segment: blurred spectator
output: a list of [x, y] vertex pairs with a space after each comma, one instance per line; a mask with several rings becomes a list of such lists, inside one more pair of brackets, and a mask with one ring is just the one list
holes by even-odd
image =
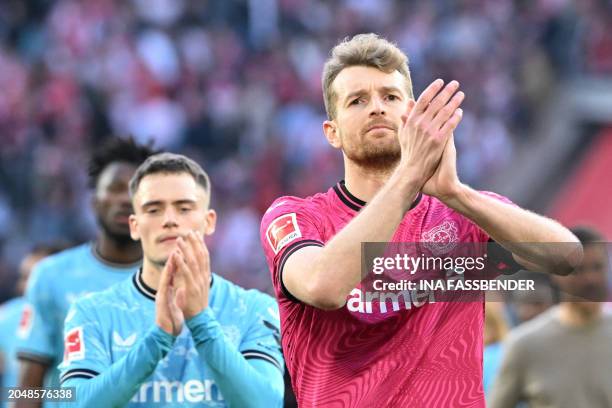
[[483, 384], [485, 395], [488, 395], [489, 389], [498, 372], [502, 354], [502, 343], [508, 331], [508, 325], [505, 318], [504, 311], [504, 304], [500, 302], [487, 302], [485, 305], [485, 318], [484, 341], [485, 346], [483, 358]]
[[584, 245], [584, 257], [581, 265], [570, 276], [558, 278], [558, 284], [562, 291], [562, 303], [514, 330], [504, 345], [504, 355], [501, 368], [490, 394], [489, 404], [493, 408], [514, 408], [519, 401], [526, 401], [531, 408], [546, 407], [576, 407], [603, 408], [612, 406], [612, 331], [612, 315], [603, 313], [603, 302], [606, 298], [607, 275], [609, 268], [607, 246], [602, 236], [593, 230], [581, 228], [572, 230]]
[[538, 272], [522, 271], [512, 277], [513, 279], [520, 280], [530, 280], [534, 282], [534, 290], [524, 291], [516, 291], [512, 292], [509, 306], [514, 315], [515, 320], [514, 325], [524, 323], [536, 317], [550, 308], [557, 302], [557, 295], [550, 275]]
[[23, 309], [25, 302], [23, 296], [28, 279], [33, 268], [43, 258], [58, 252], [68, 247], [64, 245], [42, 245], [34, 247], [26, 257], [21, 261], [19, 269], [19, 279], [16, 285], [16, 291], [17, 297], [1, 305], [0, 306], [0, 362], [1, 360], [0, 368], [2, 376], [2, 387], [17, 387], [18, 363], [16, 356], [16, 340], [17, 332], [21, 329]]

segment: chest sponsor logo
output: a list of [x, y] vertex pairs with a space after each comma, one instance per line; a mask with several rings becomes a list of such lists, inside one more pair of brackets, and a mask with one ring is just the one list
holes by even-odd
[[132, 399], [131, 402], [138, 403], [158, 403], [162, 402], [169, 403], [181, 403], [186, 402], [191, 403], [195, 403], [207, 401], [223, 401], [223, 397], [217, 387], [214, 381], [210, 380], [196, 380], [194, 379], [183, 382], [179, 381], [156, 381], [146, 382], [141, 385], [139, 390]]
[[434, 291], [403, 291], [395, 293], [391, 292], [377, 292], [363, 291], [359, 288], [355, 288], [350, 292], [346, 306], [349, 312], [363, 314], [373, 315], [391, 313], [397, 312], [401, 310], [408, 310], [422, 307], [428, 303], [435, 303]]
[[28, 337], [31, 331], [34, 315], [34, 310], [30, 304], [25, 304], [22, 313], [17, 332], [17, 336], [22, 339]]
[[85, 345], [83, 339], [83, 330], [82, 326], [74, 328], [67, 333], [65, 337], [65, 342], [64, 361], [70, 362], [84, 359], [85, 355]]
[[297, 222], [295, 213], [291, 213], [280, 216], [271, 223], [266, 232], [266, 236], [269, 244], [276, 255], [284, 246], [285, 246], [289, 243], [303, 236], [302, 235]]

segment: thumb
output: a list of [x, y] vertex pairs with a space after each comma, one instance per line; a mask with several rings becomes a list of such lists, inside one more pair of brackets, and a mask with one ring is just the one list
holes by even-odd
[[401, 120], [402, 118], [402, 124], [406, 125], [405, 124], [413, 109], [416, 104], [417, 103], [413, 100], [415, 99], [410, 99], [407, 104], [406, 110], [403, 115], [402, 113]]

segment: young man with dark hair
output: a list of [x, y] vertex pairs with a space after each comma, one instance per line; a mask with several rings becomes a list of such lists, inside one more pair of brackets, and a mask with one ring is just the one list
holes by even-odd
[[[523, 265], [554, 273], [569, 273], [581, 255], [579, 242], [568, 230], [552, 220], [522, 209], [496, 194], [476, 191], [458, 181], [453, 134], [462, 117], [460, 106], [464, 97], [456, 81], [436, 80], [414, 101], [406, 56], [396, 46], [373, 34], [360, 34], [337, 45], [325, 65], [322, 83], [328, 117], [322, 127], [329, 144], [343, 152], [345, 179], [327, 191], [307, 198], [282, 197], [275, 201], [263, 217], [260, 233], [280, 307], [283, 349], [300, 406], [395, 407], [484, 407], [482, 372], [484, 303], [478, 302], [406, 303], [405, 310], [393, 310], [381, 301], [376, 311], [369, 300], [361, 301], [361, 250], [363, 242], [432, 242], [442, 244], [498, 241]], [[574, 251], [569, 255], [558, 248], [520, 244], [521, 242], [573, 242]]]
[[[112, 138], [93, 151], [89, 164], [89, 184], [94, 191], [92, 205], [99, 227], [98, 234], [95, 240], [64, 251], [47, 258], [34, 269], [26, 291], [27, 303], [24, 310], [21, 342], [18, 346], [18, 356], [21, 361], [19, 386], [23, 387], [60, 386], [57, 368], [63, 357], [63, 324], [70, 304], [79, 297], [87, 293], [103, 290], [113, 284], [131, 276], [141, 263], [142, 254], [139, 244], [131, 239], [129, 231], [129, 217], [132, 213], [128, 190], [129, 181], [138, 165], [155, 152], [150, 147], [137, 144], [132, 138]], [[17, 405], [33, 406], [33, 402], [19, 401]]]
[[208, 177], [199, 165], [184, 156], [166, 153], [151, 157], [138, 168], [130, 184], [135, 214], [129, 217], [132, 238], [141, 242], [144, 257], [142, 268], [129, 280], [78, 300], [65, 319], [65, 357], [61, 367], [63, 387], [76, 387], [76, 405], [70, 402], [69, 407], [114, 406], [186, 406], [279, 407], [283, 401], [283, 358], [280, 350], [278, 308], [273, 298], [255, 290], [246, 290], [210, 272], [209, 252], [203, 238], [215, 231], [216, 213], [210, 206], [210, 183]]

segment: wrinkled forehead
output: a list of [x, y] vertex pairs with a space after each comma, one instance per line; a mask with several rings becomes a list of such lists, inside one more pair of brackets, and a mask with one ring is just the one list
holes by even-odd
[[386, 88], [398, 88], [402, 93], [406, 94], [407, 80], [399, 71], [395, 70], [389, 73], [384, 72], [374, 67], [360, 66], [352, 66], [344, 69], [339, 73], [332, 83], [332, 87], [339, 100], [343, 99], [351, 93], [359, 91], [374, 92]]

